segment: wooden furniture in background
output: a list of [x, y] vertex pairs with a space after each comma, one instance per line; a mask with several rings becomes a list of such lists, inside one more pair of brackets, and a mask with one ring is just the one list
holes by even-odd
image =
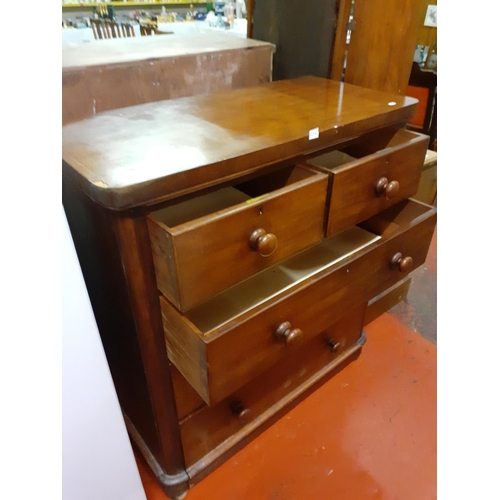
[[414, 55], [418, 32], [423, 22], [427, 5], [420, 0], [358, 0], [354, 2], [352, 31], [347, 51], [345, 74], [343, 70], [344, 62], [344, 51], [348, 14], [352, 0], [341, 0], [340, 11], [343, 15], [336, 33], [335, 48], [332, 58], [330, 78], [339, 80], [344, 73], [344, 81], [376, 90], [405, 95]]
[[[104, 44], [96, 43], [63, 48], [62, 92], [63, 124], [74, 122], [90, 117], [103, 111], [161, 100], [214, 92], [257, 85], [271, 81], [271, 69], [274, 46], [268, 43], [217, 34], [199, 35], [177, 35], [173, 37], [140, 37], [109, 40]], [[227, 103], [234, 107], [238, 103]]]
[[122, 31], [123, 36], [124, 38], [131, 37], [135, 37], [135, 32], [132, 25], [129, 23], [122, 22], [120, 24]]
[[99, 19], [90, 19], [90, 21], [95, 40], [105, 39], [109, 38], [108, 33], [105, 27], [103, 20]]
[[247, 12], [247, 38], [252, 38], [253, 36], [253, 18], [255, 6], [255, 0], [246, 0]]
[[148, 36], [159, 35], [170, 34], [174, 34], [174, 32], [172, 32], [160, 31], [156, 26], [150, 25], [141, 24], [140, 27], [140, 32], [141, 36]]
[[[362, 329], [367, 303], [406, 278], [411, 270], [423, 264], [436, 224], [435, 208], [391, 195], [396, 191], [407, 197], [418, 189], [418, 175], [413, 175], [414, 165], [423, 162], [425, 140], [402, 129], [416, 109], [416, 100], [314, 77], [309, 77], [176, 100], [163, 101], [110, 111], [63, 127], [63, 202], [129, 433], [171, 499], [178, 497], [358, 355], [366, 339]], [[347, 224], [331, 222], [330, 205], [352, 216]], [[332, 188], [342, 178], [342, 189]]]
[[347, 54], [347, 61], [344, 81], [382, 91], [405, 95], [415, 49], [419, 18], [420, 6], [415, 0], [355, 0], [353, 16], [355, 24], [351, 34], [350, 42]]
[[339, 81], [343, 80], [344, 64], [347, 52], [347, 34], [349, 27], [353, 28], [349, 23], [352, 7], [352, 0], [336, 0], [338, 7], [338, 13], [335, 34], [330, 58], [329, 77], [334, 80]]
[[119, 24], [115, 21], [109, 20], [105, 20], [104, 26], [108, 33], [108, 38], [121, 38], [121, 33]]
[[[124, 37], [131, 36], [135, 36], [134, 31], [131, 25], [126, 23], [126, 29], [124, 29], [122, 25], [114, 21], [107, 19], [90, 19], [91, 25], [93, 31], [94, 37], [97, 40], [103, 39], [122, 38], [122, 33]], [[122, 30], [120, 30], [121, 25], [122, 26]], [[132, 34], [129, 34], [130, 30]]]

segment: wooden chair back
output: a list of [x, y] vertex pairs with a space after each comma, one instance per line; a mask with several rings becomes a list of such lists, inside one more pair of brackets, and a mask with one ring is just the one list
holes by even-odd
[[104, 22], [105, 28], [108, 34], [107, 38], [120, 38], [122, 37], [119, 24], [115, 21], [109, 20], [105, 20]]
[[[118, 23], [115, 21], [104, 19], [92, 19], [90, 20], [95, 40], [103, 39], [135, 37], [135, 32], [132, 25], [129, 23]], [[141, 27], [141, 35], [142, 33], [142, 25]]]
[[106, 30], [105, 30], [101, 19], [90, 19], [91, 26], [93, 31], [94, 37], [96, 40], [100, 39], [107, 38], [107, 34]]
[[154, 26], [150, 25], [145, 25], [141, 24], [140, 26], [140, 30], [141, 36], [150, 36], [158, 34], [158, 32], [156, 28]]
[[121, 23], [121, 25], [123, 37], [135, 37], [135, 32], [132, 25], [129, 23]]

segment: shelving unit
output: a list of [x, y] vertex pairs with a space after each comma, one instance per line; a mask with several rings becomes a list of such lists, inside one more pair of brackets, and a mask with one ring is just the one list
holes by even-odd
[[[117, 2], [110, 2], [106, 4], [118, 7], [154, 6], [161, 6], [166, 5], [170, 6], [179, 5], [187, 5], [194, 4], [192, 5], [207, 4], [203, 1], [181, 0], [172, 0], [165, 2], [123, 2], [125, 1]], [[82, 3], [61, 4], [63, 9], [82, 8], [90, 8], [94, 7], [98, 5], [98, 3], [86, 3], [80, 2]]]

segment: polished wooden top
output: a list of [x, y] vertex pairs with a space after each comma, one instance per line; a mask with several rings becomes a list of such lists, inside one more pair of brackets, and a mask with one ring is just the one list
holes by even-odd
[[104, 40], [97, 43], [81, 44], [68, 44], [64, 46], [62, 52], [62, 70], [64, 71], [96, 66], [122, 64], [129, 64], [133, 62], [154, 62], [155, 59], [159, 59], [209, 53], [230, 50], [245, 50], [264, 47], [274, 50], [274, 46], [270, 43], [213, 33], [194, 35], [177, 35], [123, 38]]
[[[112, 209], [124, 209], [164, 200], [246, 174], [278, 161], [314, 152], [382, 127], [405, 122], [413, 115], [418, 101], [412, 98], [396, 96], [316, 77], [304, 77], [298, 79], [274, 82], [256, 87], [214, 94], [163, 101], [110, 111], [62, 128], [63, 171], [97, 202]], [[310, 131], [319, 128], [319, 138], [310, 139]]]

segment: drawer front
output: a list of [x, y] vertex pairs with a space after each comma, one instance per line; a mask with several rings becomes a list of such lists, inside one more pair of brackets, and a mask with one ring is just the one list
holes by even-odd
[[[183, 316], [162, 297], [161, 304], [167, 347], [169, 357], [208, 405], [214, 405], [274, 365], [281, 359], [289, 356], [305, 342], [313, 338], [338, 319], [346, 309], [367, 301], [402, 279], [413, 269], [424, 263], [435, 226], [435, 211], [429, 206], [415, 214], [415, 221], [406, 221], [403, 227], [393, 222], [394, 232], [388, 232], [392, 226], [381, 216], [368, 229], [388, 236], [350, 258], [327, 274], [307, 280], [293, 291], [266, 308], [247, 312], [224, 327], [207, 335], [203, 335]], [[407, 213], [413, 205], [423, 206], [412, 201], [402, 212]]]
[[288, 186], [266, 194], [248, 199], [244, 202], [168, 231], [153, 219], [149, 220], [149, 225], [158, 286], [161, 292], [180, 310], [184, 312], [205, 301], [231, 286], [292, 255], [321, 241], [323, 230], [328, 179], [326, 175], [301, 167], [295, 167], [292, 176], [296, 175], [297, 181], [290, 180]]
[[208, 453], [217, 454], [214, 450], [226, 440], [240, 433], [239, 440], [256, 427], [282, 409], [285, 405], [298, 397], [319, 379], [323, 377], [336, 366], [340, 357], [360, 339], [365, 307], [361, 305], [350, 311], [341, 319], [305, 345], [303, 349], [294, 353], [214, 407], [205, 407], [181, 423], [181, 433], [186, 465], [188, 469], [201, 459], [205, 462], [209, 461]]
[[[393, 147], [389, 147], [372, 154], [362, 155], [368, 151], [363, 144], [346, 149], [346, 152], [359, 158], [331, 169], [331, 184], [329, 204], [326, 227], [326, 237], [330, 236], [360, 222], [413, 195], [417, 191], [428, 143], [428, 137], [402, 130], [398, 132], [399, 144]], [[321, 159], [311, 161], [316, 165], [321, 165]]]

